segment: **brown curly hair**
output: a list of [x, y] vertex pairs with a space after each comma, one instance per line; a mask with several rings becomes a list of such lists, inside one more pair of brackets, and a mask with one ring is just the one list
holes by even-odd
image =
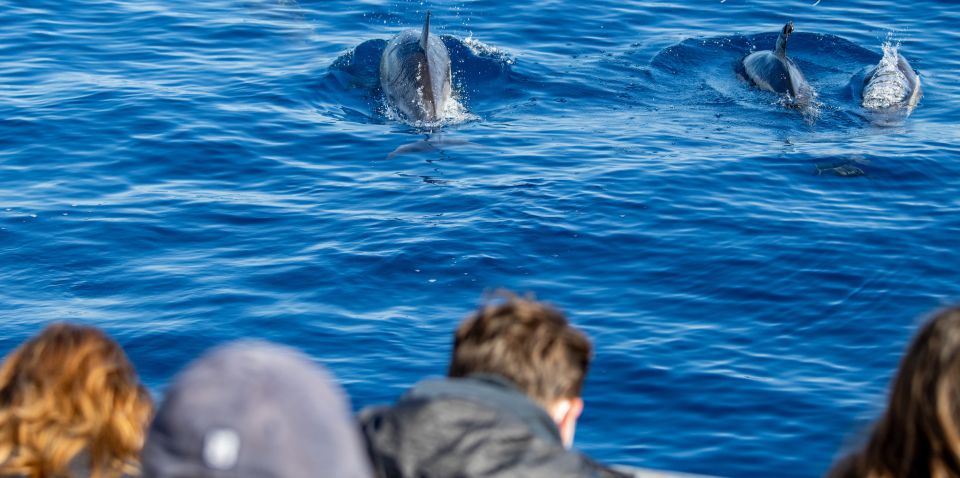
[[579, 398], [592, 354], [591, 342], [584, 334], [570, 325], [563, 313], [548, 304], [536, 301], [532, 296], [523, 298], [506, 291], [498, 291], [493, 297], [503, 299], [499, 302], [487, 303], [461, 324], [455, 333], [452, 358], [448, 371], [449, 377], [464, 377], [477, 373], [495, 374], [508, 379], [533, 400], [548, 408], [556, 399]]
[[81, 464], [88, 467], [91, 478], [116, 478], [123, 474], [138, 474], [138, 456], [145, 440], [145, 430], [153, 412], [153, 405], [148, 392], [140, 383], [133, 367], [120, 345], [96, 328], [67, 324], [54, 324], [12, 352], [0, 367], [0, 475], [34, 478], [70, 478], [72, 461], [87, 458]]

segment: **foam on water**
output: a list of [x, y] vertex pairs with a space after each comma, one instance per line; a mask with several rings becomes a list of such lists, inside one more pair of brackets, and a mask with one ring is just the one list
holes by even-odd
[[423, 130], [430, 130], [459, 125], [472, 121], [476, 121], [480, 119], [477, 115], [470, 113], [467, 109], [461, 102], [454, 91], [454, 95], [444, 104], [444, 108], [440, 119], [436, 121], [412, 120], [408, 118], [397, 110], [395, 106], [390, 104], [387, 100], [386, 96], [381, 95], [379, 102], [379, 111], [387, 120], [405, 123], [415, 128]]

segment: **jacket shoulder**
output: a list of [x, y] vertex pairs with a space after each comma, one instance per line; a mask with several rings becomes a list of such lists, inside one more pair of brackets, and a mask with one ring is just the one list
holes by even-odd
[[546, 477], [624, 478], [628, 477], [597, 463], [580, 453], [568, 450], [535, 434], [526, 423], [510, 414], [471, 400], [456, 398], [403, 400], [395, 406], [367, 408], [358, 416], [377, 475], [384, 478], [463, 477], [467, 478]]

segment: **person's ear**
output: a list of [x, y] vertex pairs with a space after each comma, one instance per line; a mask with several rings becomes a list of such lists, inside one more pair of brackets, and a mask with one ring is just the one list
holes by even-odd
[[550, 410], [551, 415], [559, 430], [563, 443], [566, 448], [570, 448], [573, 444], [577, 421], [582, 413], [584, 406], [583, 398], [559, 399]]

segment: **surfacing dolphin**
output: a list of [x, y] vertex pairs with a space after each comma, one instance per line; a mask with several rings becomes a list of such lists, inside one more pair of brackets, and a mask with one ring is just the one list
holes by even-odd
[[788, 95], [793, 105], [802, 106], [808, 104], [814, 97], [813, 89], [806, 81], [799, 68], [786, 54], [787, 41], [793, 30], [793, 22], [789, 21], [783, 28], [777, 40], [776, 47], [773, 51], [760, 51], [752, 53], [742, 60], [742, 65], [746, 78], [759, 88], [764, 90]]
[[895, 46], [884, 44], [883, 49], [883, 56], [878, 65], [866, 74], [862, 94], [862, 105], [865, 109], [881, 112], [895, 110], [903, 108], [907, 115], [916, 106], [921, 96], [921, 87], [919, 77]]
[[389, 104], [396, 108], [406, 118], [413, 121], [435, 122], [442, 119], [444, 110], [451, 99], [451, 67], [449, 53], [441, 39], [429, 33], [431, 12], [427, 12], [425, 23], [421, 32], [410, 30], [403, 31], [388, 42], [381, 58], [380, 69], [380, 83]]

